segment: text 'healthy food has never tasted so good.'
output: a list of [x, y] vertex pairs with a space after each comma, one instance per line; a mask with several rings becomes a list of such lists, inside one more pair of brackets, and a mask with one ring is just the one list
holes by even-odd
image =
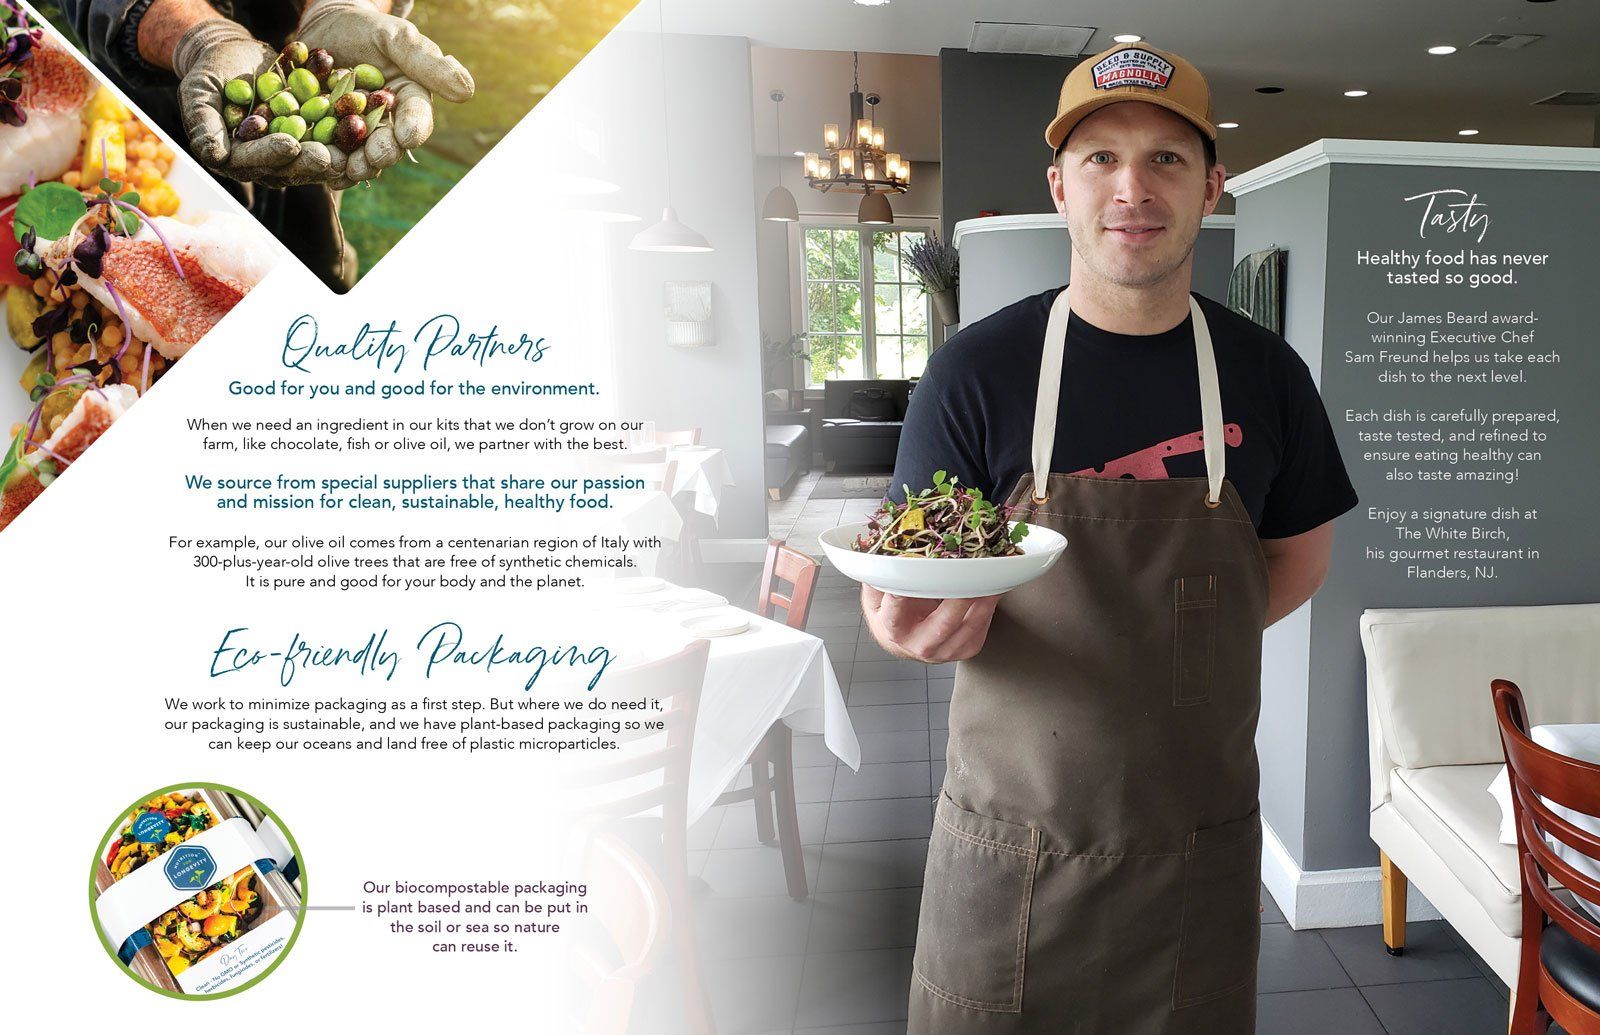
[[334, 57], [324, 48], [309, 49], [305, 43], [297, 41], [289, 43], [270, 67], [253, 79], [239, 77], [224, 84], [224, 121], [239, 141], [251, 141], [272, 133], [285, 133], [297, 140], [311, 140], [349, 153], [358, 150], [391, 110], [395, 101], [380, 70], [369, 64], [358, 64], [351, 68], [336, 67]]
[[902, 505], [886, 498], [868, 521], [867, 532], [855, 539], [854, 550], [864, 553], [927, 558], [974, 558], [1012, 556], [1023, 552], [1018, 544], [1029, 532], [1024, 522], [1009, 522], [1011, 508], [988, 500], [978, 488], [962, 486], [943, 470], [934, 473], [934, 488], [914, 494], [905, 486], [906, 502]]

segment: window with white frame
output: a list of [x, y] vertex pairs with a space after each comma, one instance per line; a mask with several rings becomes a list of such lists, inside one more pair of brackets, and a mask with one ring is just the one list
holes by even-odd
[[928, 297], [913, 275], [909, 260], [910, 249], [927, 238], [927, 227], [817, 224], [802, 225], [798, 231], [798, 295], [801, 322], [808, 352], [806, 383], [814, 387], [833, 379], [911, 378], [920, 376], [925, 368], [931, 341]]

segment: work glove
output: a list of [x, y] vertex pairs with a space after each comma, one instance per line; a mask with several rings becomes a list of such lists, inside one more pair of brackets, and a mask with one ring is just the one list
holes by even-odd
[[369, 134], [361, 149], [348, 155], [343, 177], [330, 183], [337, 190], [371, 178], [401, 159], [402, 153], [421, 146], [433, 132], [432, 93], [456, 104], [472, 99], [476, 85], [467, 69], [404, 18], [379, 13], [365, 0], [314, 0], [304, 10], [295, 38], [311, 48], [325, 48], [342, 68], [370, 63], [384, 75], [385, 87], [395, 95], [393, 108], [380, 127]]
[[343, 178], [345, 161], [323, 144], [296, 141], [286, 133], [266, 134], [254, 141], [238, 142], [223, 120], [224, 84], [238, 77], [253, 79], [275, 61], [277, 52], [251, 35], [241, 24], [219, 17], [195, 24], [181, 36], [173, 55], [174, 72], [180, 77], [179, 98], [182, 119], [191, 150], [203, 165], [228, 178], [273, 187], [325, 182]]

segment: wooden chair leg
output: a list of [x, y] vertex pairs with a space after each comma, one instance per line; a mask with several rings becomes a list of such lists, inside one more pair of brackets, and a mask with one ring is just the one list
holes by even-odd
[[758, 840], [763, 844], [772, 845], [777, 839], [773, 809], [772, 777], [769, 770], [770, 750], [765, 737], [752, 754], [750, 762], [752, 778], [753, 802]]
[[795, 901], [804, 901], [808, 896], [808, 884], [798, 823], [792, 748], [792, 732], [789, 726], [781, 721], [776, 723], [770, 736], [772, 746], [768, 756], [773, 764], [776, 818], [788, 892]]
[[687, 817], [683, 808], [669, 804], [664, 811], [663, 851], [664, 857], [664, 881], [672, 909], [672, 923], [689, 1035], [715, 1035], [715, 1024], [708, 993], [702, 973], [694, 931], [692, 905], [690, 898], [688, 870]]
[[1380, 866], [1382, 890], [1383, 939], [1388, 953], [1395, 956], [1403, 955], [1406, 936], [1407, 878], [1384, 852], [1380, 852]]

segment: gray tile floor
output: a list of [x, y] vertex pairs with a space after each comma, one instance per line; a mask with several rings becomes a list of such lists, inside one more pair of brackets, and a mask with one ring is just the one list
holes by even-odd
[[[860, 771], [838, 764], [816, 736], [796, 738], [801, 833], [812, 896], [800, 904], [787, 898], [778, 848], [759, 845], [750, 804], [715, 808], [692, 830], [692, 871], [703, 881], [695, 918], [720, 1033], [781, 1033], [904, 1033], [907, 994], [932, 805], [944, 775], [944, 740], [953, 673], [943, 667], [893, 661], [874, 644], [861, 621], [855, 584], [826, 569], [813, 605], [811, 631], [825, 640], [862, 743]], [[1504, 1035], [1508, 1005], [1505, 988], [1443, 922], [1410, 925], [1408, 952], [1398, 959], [1385, 954], [1377, 927], [1294, 932], [1264, 891], [1258, 1032], [1287, 1035]], [[812, 553], [817, 532], [874, 507], [874, 501], [806, 500], [814, 475], [772, 513], [773, 533]]]

